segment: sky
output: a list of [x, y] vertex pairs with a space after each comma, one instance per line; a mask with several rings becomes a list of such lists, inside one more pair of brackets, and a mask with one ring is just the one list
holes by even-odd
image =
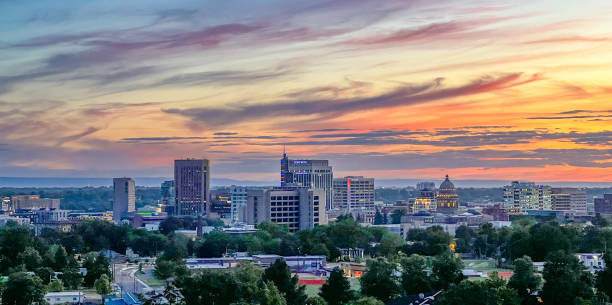
[[171, 177], [174, 158], [207, 158], [211, 161], [213, 177], [246, 180], [278, 181], [281, 153], [285, 144], [289, 157], [329, 159], [336, 176], [361, 175], [384, 179], [416, 178], [441, 180], [447, 173], [454, 179], [612, 182], [612, 17], [612, 2], [605, 0], [561, 1], [332, 0], [290, 1], [257, 0], [237, 1], [24, 1], [0, 0], [0, 176], [39, 177]]

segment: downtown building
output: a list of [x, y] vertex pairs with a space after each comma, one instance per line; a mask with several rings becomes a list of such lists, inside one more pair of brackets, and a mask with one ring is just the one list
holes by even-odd
[[159, 207], [161, 212], [165, 212], [169, 215], [173, 215], [176, 213], [175, 194], [176, 193], [175, 188], [175, 184], [174, 180], [170, 180], [162, 182], [161, 187], [161, 198], [159, 202]]
[[587, 207], [587, 197], [585, 189], [571, 188], [552, 188], [551, 193], [551, 202], [552, 210], [559, 211], [565, 211], [569, 214], [573, 216], [585, 216], [588, 214]]
[[432, 212], [436, 210], [436, 188], [434, 182], [418, 182], [417, 187], [418, 196], [411, 202], [410, 207], [410, 213], [427, 212]]
[[176, 209], [177, 216], [203, 216], [209, 207], [208, 204], [209, 200], [210, 174], [209, 161], [205, 159], [185, 159], [183, 160], [174, 160], [174, 181]]
[[438, 192], [436, 196], [436, 212], [446, 214], [452, 214], [456, 213], [459, 207], [459, 198], [456, 189], [454, 185], [450, 180], [448, 175], [446, 175], [445, 179], [440, 185]]
[[608, 215], [612, 214], [612, 194], [604, 194], [602, 198], [594, 198], [594, 210], [596, 214], [604, 214]]
[[135, 212], [135, 202], [136, 198], [135, 191], [135, 181], [130, 178], [113, 178], [114, 199], [113, 206], [113, 221], [117, 224], [119, 224], [123, 218], [127, 217], [129, 214]]
[[12, 212], [16, 212], [22, 210], [54, 209], [60, 209], [60, 199], [42, 198], [38, 195], [18, 195], [10, 197], [10, 200], [2, 200], [2, 209], [5, 210], [5, 202], [6, 204], [6, 208], [10, 209]]
[[210, 201], [210, 208], [207, 209], [211, 216], [217, 217], [227, 223], [229, 223], [231, 218], [231, 209], [232, 203], [231, 198], [231, 194], [227, 188], [211, 190]]
[[230, 219], [232, 223], [246, 222], [246, 215], [247, 197], [248, 187], [244, 186], [239, 186], [234, 185], [230, 186], [231, 206]]
[[327, 210], [334, 208], [333, 197], [333, 172], [332, 168], [329, 164], [328, 160], [297, 160], [289, 159], [284, 151], [281, 161], [281, 187], [292, 186], [304, 187], [314, 189], [320, 189], [325, 192], [324, 196], [326, 205], [325, 207]]
[[530, 210], [552, 210], [552, 201], [551, 197], [552, 191], [552, 187], [545, 185], [537, 185], [533, 182], [525, 182], [513, 181], [511, 184], [504, 187], [504, 206], [513, 213], [517, 213], [521, 211]]
[[373, 209], [374, 207], [375, 190], [374, 183], [374, 178], [366, 178], [362, 176], [349, 176], [342, 178], [337, 178], [333, 179], [333, 196], [334, 208], [349, 212], [355, 209]]
[[269, 222], [288, 227], [290, 232], [295, 232], [299, 230], [308, 229], [318, 225], [324, 225], [328, 223], [325, 205], [326, 192], [321, 189], [311, 189], [303, 187], [288, 186], [290, 187], [277, 187], [269, 189], [249, 190], [247, 196], [246, 217], [248, 225], [257, 225], [263, 222]]

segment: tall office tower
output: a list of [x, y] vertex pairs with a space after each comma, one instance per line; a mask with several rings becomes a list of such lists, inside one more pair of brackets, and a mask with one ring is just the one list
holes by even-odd
[[176, 214], [175, 193], [176, 193], [174, 180], [171, 180], [162, 182], [161, 187], [161, 196], [160, 205], [162, 212], [168, 213], [168, 215], [172, 215]]
[[210, 207], [207, 205], [209, 198], [210, 172], [209, 161], [205, 159], [187, 159], [183, 160], [175, 160], [174, 167], [174, 174], [177, 210], [177, 215], [182, 216], [202, 216]]
[[325, 195], [326, 207], [328, 210], [334, 208], [333, 197], [333, 172], [332, 167], [328, 165], [328, 160], [297, 160], [289, 159], [284, 151], [281, 161], [281, 187], [286, 186], [297, 186], [315, 189], [321, 189], [325, 191]]
[[345, 210], [348, 212], [353, 209], [366, 208], [374, 208], [374, 178], [365, 178], [362, 176], [349, 176], [342, 178], [337, 178], [333, 179], [333, 196], [334, 208]]
[[247, 224], [256, 225], [268, 221], [277, 224], [287, 226], [290, 232], [295, 232], [299, 230], [311, 228], [317, 225], [323, 225], [327, 224], [327, 215], [325, 209], [325, 192], [321, 189], [310, 189], [303, 187], [277, 187], [270, 189], [249, 190], [247, 197]]
[[594, 210], [596, 214], [612, 214], [612, 194], [604, 194], [603, 198], [594, 198]]
[[552, 208], [551, 195], [551, 187], [544, 185], [537, 185], [533, 182], [525, 182], [513, 181], [511, 184], [504, 187], [504, 199], [505, 207], [512, 210], [515, 212], [522, 210], [536, 209], [537, 210], [549, 210]]
[[114, 195], [113, 212], [113, 221], [116, 223], [120, 223], [123, 217], [127, 216], [127, 214], [135, 211], [135, 181], [130, 178], [113, 178]]
[[231, 214], [230, 218], [232, 223], [241, 222], [246, 222], [246, 217], [247, 195], [248, 188], [244, 186], [237, 186], [233, 185], [230, 187], [231, 201]]
[[456, 191], [454, 184], [449, 180], [449, 176], [446, 175], [445, 179], [440, 185], [436, 199], [436, 212], [447, 214], [451, 214], [455, 213], [458, 209], [459, 205], [459, 198]]
[[551, 188], [551, 204], [553, 210], [563, 211], [567, 211], [571, 214], [577, 216], [585, 216], [588, 214], [587, 207], [587, 197], [585, 189], [571, 188]]
[[415, 199], [411, 209], [412, 213], [415, 213], [423, 211], [435, 211], [437, 206], [436, 205], [436, 194], [435, 183], [431, 182], [420, 182], [417, 184], [417, 188], [419, 195]]

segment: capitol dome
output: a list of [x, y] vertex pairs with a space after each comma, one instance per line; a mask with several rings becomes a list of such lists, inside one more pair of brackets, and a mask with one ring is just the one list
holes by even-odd
[[455, 189], [455, 187], [453, 183], [449, 180], [449, 176], [447, 174], [445, 178], [445, 180], [440, 184], [440, 188], [439, 186], [440, 191], [446, 190], [450, 190], [454, 191]]
[[447, 214], [454, 214], [458, 210], [459, 204], [459, 199], [454, 184], [449, 180], [449, 176], [446, 175], [445, 179], [440, 185], [438, 193], [436, 197], [437, 205], [437, 212]]

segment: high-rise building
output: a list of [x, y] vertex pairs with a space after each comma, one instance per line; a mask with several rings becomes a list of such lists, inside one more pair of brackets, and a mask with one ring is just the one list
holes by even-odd
[[174, 180], [170, 180], [162, 182], [161, 187], [161, 194], [160, 207], [162, 211], [167, 213], [168, 215], [172, 215], [176, 214], [176, 204], [175, 198], [176, 194]]
[[504, 202], [506, 208], [514, 210], [527, 210], [531, 209], [544, 210], [549, 210], [552, 208], [551, 195], [551, 187], [544, 185], [537, 185], [533, 182], [525, 182], [513, 181], [511, 184], [504, 187]]
[[334, 208], [349, 211], [353, 209], [366, 208], [374, 208], [374, 178], [366, 178], [362, 176], [349, 176], [342, 178], [337, 178], [333, 179], [333, 196]]
[[216, 214], [220, 218], [229, 220], [231, 217], [231, 208], [232, 204], [231, 199], [231, 194], [229, 190], [224, 188], [225, 189], [219, 189], [211, 191], [210, 205], [209, 212]]
[[325, 208], [325, 192], [321, 189], [311, 189], [304, 187], [277, 187], [270, 189], [249, 190], [247, 198], [247, 224], [256, 225], [268, 221], [277, 224], [287, 226], [291, 232], [295, 232], [299, 230], [311, 228], [317, 225], [322, 225], [327, 224], [327, 216]]
[[587, 216], [587, 197], [585, 189], [571, 188], [551, 188], [551, 202], [552, 210], [562, 211], [566, 211], [573, 215], [578, 216]]
[[237, 186], [233, 185], [230, 187], [231, 201], [231, 223], [242, 222], [246, 222], [246, 215], [245, 215], [247, 203], [247, 194], [248, 188], [244, 186]]
[[135, 181], [130, 178], [114, 178], [113, 181], [114, 194], [113, 213], [113, 221], [116, 223], [120, 223], [122, 218], [127, 216], [129, 212], [130, 213], [135, 211]]
[[174, 165], [174, 175], [177, 211], [177, 215], [182, 216], [202, 216], [209, 207], [207, 205], [209, 198], [210, 174], [209, 161], [205, 159], [185, 159], [183, 160], [175, 160]]
[[436, 212], [447, 214], [451, 214], [455, 213], [458, 209], [459, 205], [459, 198], [454, 185], [449, 179], [449, 175], [446, 175], [445, 179], [440, 185], [436, 199]]
[[168, 180], [170, 181], [166, 181], [162, 182], [161, 187], [161, 195], [162, 199], [166, 200], [170, 200], [174, 201], [175, 197], [175, 185], [174, 180]]
[[297, 160], [289, 159], [284, 151], [281, 161], [281, 187], [286, 186], [297, 186], [315, 189], [321, 189], [325, 191], [325, 196], [326, 208], [330, 209], [334, 207], [333, 198], [333, 172], [332, 167], [328, 165], [328, 160]]
[[612, 214], [612, 194], [605, 194], [604, 193], [603, 198], [594, 198], [594, 207], [595, 213], [600, 214]]

